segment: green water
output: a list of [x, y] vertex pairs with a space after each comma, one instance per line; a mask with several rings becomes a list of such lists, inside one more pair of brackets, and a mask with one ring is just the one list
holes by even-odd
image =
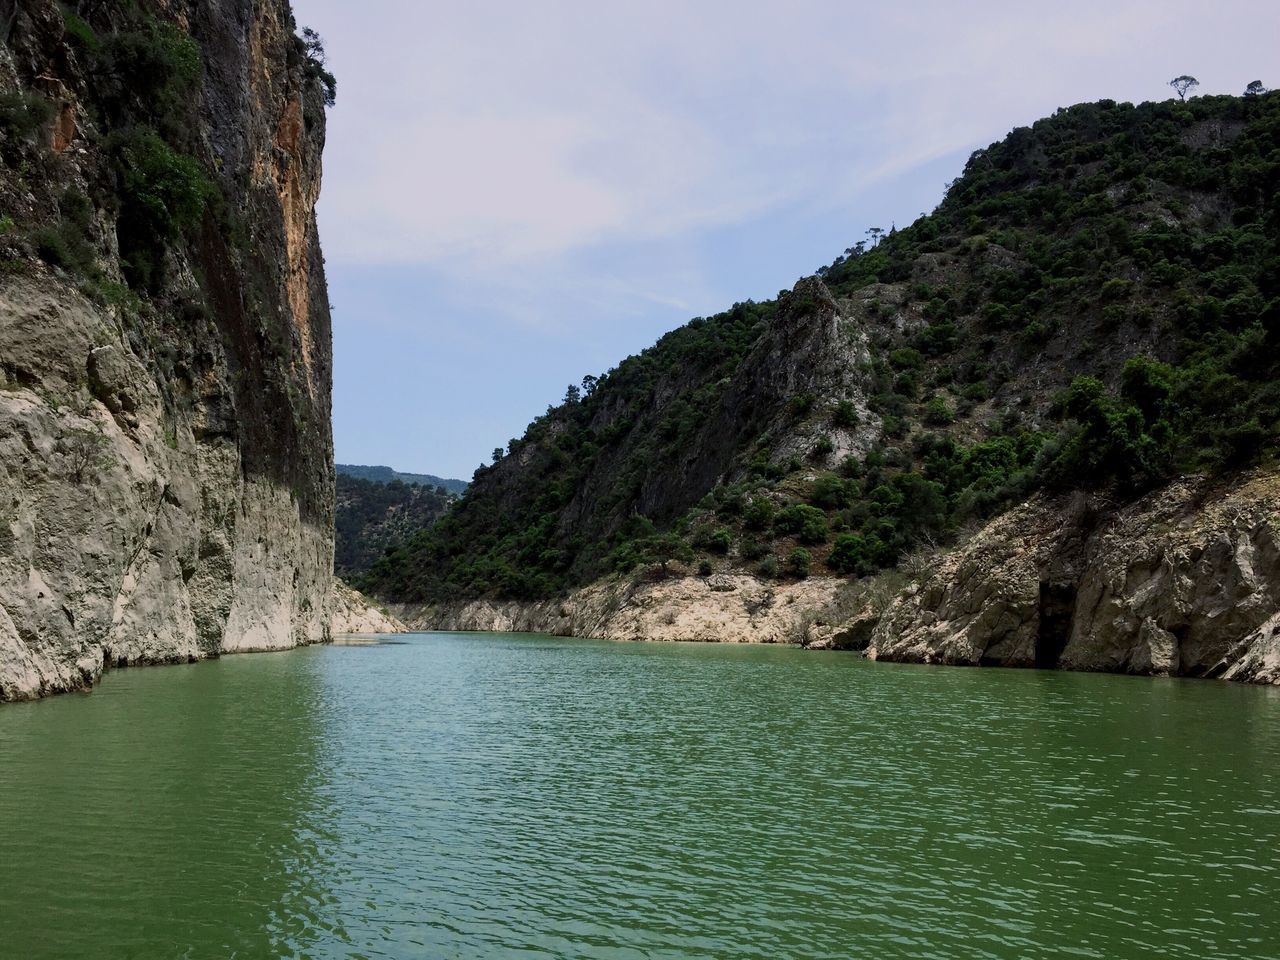
[[178, 667], [111, 672], [96, 692], [0, 708], [0, 956], [18, 958], [506, 957], [657, 958], [1280, 958], [1280, 691], [1212, 683], [1037, 672], [872, 665], [850, 656], [754, 647], [616, 644], [517, 636], [421, 635], [383, 646], [315, 648]]

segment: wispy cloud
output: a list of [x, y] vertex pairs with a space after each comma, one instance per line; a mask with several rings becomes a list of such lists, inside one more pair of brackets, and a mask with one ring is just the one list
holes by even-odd
[[[1263, 0], [1229, 0], [1212, 5], [1176, 0], [1081, 0], [1068, 4], [941, 0], [873, 4], [843, 0], [475, 0], [469, 3], [411, 3], [410, 0], [293, 0], [300, 21], [319, 28], [339, 79], [339, 105], [331, 113], [321, 223], [332, 274], [340, 285], [344, 271], [396, 271], [406, 290], [378, 328], [464, 323], [488, 332], [490, 350], [504, 349], [501, 330], [541, 331], [561, 344], [568, 366], [576, 338], [592, 345], [584, 370], [597, 366], [597, 354], [636, 346], [656, 330], [758, 292], [775, 289], [829, 259], [873, 222], [904, 224], [941, 196], [943, 180], [958, 173], [963, 154], [1061, 106], [1111, 96], [1117, 99], [1163, 99], [1166, 79], [1184, 71], [1198, 75], [1206, 92], [1236, 92], [1274, 66], [1280, 6]], [[955, 154], [957, 167], [943, 176], [930, 166]]]

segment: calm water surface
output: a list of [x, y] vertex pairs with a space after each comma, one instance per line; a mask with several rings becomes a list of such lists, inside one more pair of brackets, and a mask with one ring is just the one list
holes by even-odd
[[755, 647], [617, 644], [538, 637], [433, 634], [371, 648], [316, 648], [178, 667], [111, 672], [95, 693], [0, 708], [0, 956], [19, 958], [352, 958], [1254, 958], [1280, 958], [1280, 691], [1212, 683], [1034, 672], [875, 665], [847, 656]]

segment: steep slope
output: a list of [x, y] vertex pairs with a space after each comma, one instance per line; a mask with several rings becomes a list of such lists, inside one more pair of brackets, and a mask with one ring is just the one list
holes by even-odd
[[381, 482], [349, 476], [340, 471], [337, 476], [336, 491], [334, 569], [338, 576], [347, 577], [365, 572], [387, 549], [398, 547], [437, 521], [446, 511], [454, 498], [439, 487], [407, 483], [397, 479]]
[[[588, 378], [476, 479], [455, 509], [431, 530], [377, 564], [361, 585], [383, 597], [408, 603], [542, 601], [614, 574], [753, 573], [764, 581], [819, 575], [872, 577], [897, 565], [922, 577], [940, 546], [964, 541], [1003, 511], [1038, 495], [1047, 503], [1076, 490], [1098, 504], [1100, 531], [1138, 499], [1192, 472], [1215, 477], [1211, 488], [1228, 498], [1249, 465], [1274, 466], [1280, 412], [1280, 95], [1130, 105], [1105, 102], [1066, 109], [974, 154], [936, 212], [847, 253], [773, 302], [740, 304], [724, 314], [694, 321], [600, 378]], [[1071, 596], [1046, 602], [1046, 631], [1087, 630]], [[1234, 536], [1202, 506], [1182, 509], [1180, 522]], [[1066, 657], [1066, 665], [1138, 670], [1132, 661]], [[1172, 672], [1212, 672], [1190, 652]], [[1213, 642], [1244, 642], [1242, 620]], [[1073, 591], [1090, 568], [1086, 562], [1064, 575]], [[937, 616], [922, 599], [910, 616]], [[964, 601], [985, 609], [988, 598], [979, 592]], [[1028, 662], [996, 652], [986, 662]], [[1014, 546], [1016, 524], [996, 536]], [[1066, 542], [1045, 548], [1051, 558], [1067, 550]]]
[[104, 665], [175, 660], [318, 641], [327, 637], [333, 544], [333, 476], [330, 416], [331, 359], [329, 310], [314, 214], [331, 83], [317, 52], [298, 39], [287, 0], [158, 0], [61, 6], [49, 0], [24, 0], [5, 13], [0, 59], [0, 630], [0, 699], [27, 698], [93, 683]]

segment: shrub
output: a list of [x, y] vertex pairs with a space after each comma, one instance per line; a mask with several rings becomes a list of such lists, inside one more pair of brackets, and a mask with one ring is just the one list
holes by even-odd
[[767, 529], [774, 519], [775, 509], [773, 502], [766, 496], [758, 495], [751, 499], [744, 512], [744, 524], [748, 529], [758, 531]]
[[865, 575], [875, 572], [879, 567], [879, 556], [882, 546], [877, 537], [851, 533], [836, 537], [833, 549], [827, 561], [829, 566], [841, 573]]
[[823, 511], [805, 504], [792, 504], [780, 513], [775, 525], [780, 531], [797, 536], [803, 542], [813, 544], [825, 542], [828, 532], [826, 516]]
[[214, 190], [195, 159], [176, 153], [154, 130], [139, 128], [113, 138], [110, 143], [115, 162], [121, 207], [118, 229], [126, 276], [131, 285], [153, 288], [160, 275], [166, 246], [184, 232], [193, 229], [200, 221]]
[[889, 355], [889, 361], [891, 366], [899, 370], [918, 370], [924, 366], [924, 358], [922, 354], [913, 348], [906, 347], [894, 350]]
[[88, 51], [97, 51], [100, 45], [97, 35], [90, 25], [70, 9], [63, 8], [62, 13], [65, 32], [72, 41]]
[[764, 558], [758, 568], [759, 575], [768, 579], [776, 579], [779, 573], [779, 564], [775, 556], [770, 555]]
[[802, 547], [796, 547], [787, 558], [787, 571], [799, 579], [804, 579], [809, 575], [812, 558], [810, 552]]
[[857, 426], [859, 422], [858, 412], [852, 400], [845, 399], [838, 402], [833, 412], [832, 422], [835, 426], [848, 428]]
[[827, 510], [837, 509], [849, 506], [856, 493], [856, 484], [851, 480], [843, 480], [837, 476], [827, 475], [819, 478], [814, 484], [809, 495], [809, 502], [820, 509]]
[[717, 530], [708, 538], [707, 547], [714, 552], [721, 554], [727, 554], [732, 547], [733, 539], [732, 535], [729, 530], [721, 528]]
[[22, 139], [29, 137], [51, 120], [55, 112], [53, 104], [43, 97], [17, 92], [11, 92], [0, 95], [0, 131], [13, 138]]
[[935, 426], [946, 425], [954, 422], [955, 412], [942, 396], [936, 396], [926, 405], [924, 416], [925, 422]]
[[833, 453], [835, 448], [833, 442], [829, 437], [823, 436], [816, 441], [810, 452], [811, 458], [815, 461], [819, 462], [823, 461]]
[[94, 68], [97, 94], [112, 120], [117, 124], [133, 118], [164, 127], [170, 133], [184, 133], [180, 118], [187, 109], [194, 89], [201, 76], [202, 66], [199, 48], [189, 34], [172, 24], [152, 19], [134, 29], [117, 32], [101, 41]]
[[919, 337], [920, 349], [929, 355], [938, 356], [949, 352], [954, 348], [958, 333], [958, 328], [952, 322], [946, 321], [933, 324], [924, 330]]
[[93, 261], [93, 251], [75, 226], [64, 221], [53, 227], [41, 227], [31, 233], [31, 239], [37, 254], [48, 263], [74, 273], [86, 274], [90, 271]]
[[800, 418], [808, 415], [812, 410], [816, 401], [814, 395], [810, 393], [805, 393], [792, 396], [788, 402], [788, 410], [793, 417]]

